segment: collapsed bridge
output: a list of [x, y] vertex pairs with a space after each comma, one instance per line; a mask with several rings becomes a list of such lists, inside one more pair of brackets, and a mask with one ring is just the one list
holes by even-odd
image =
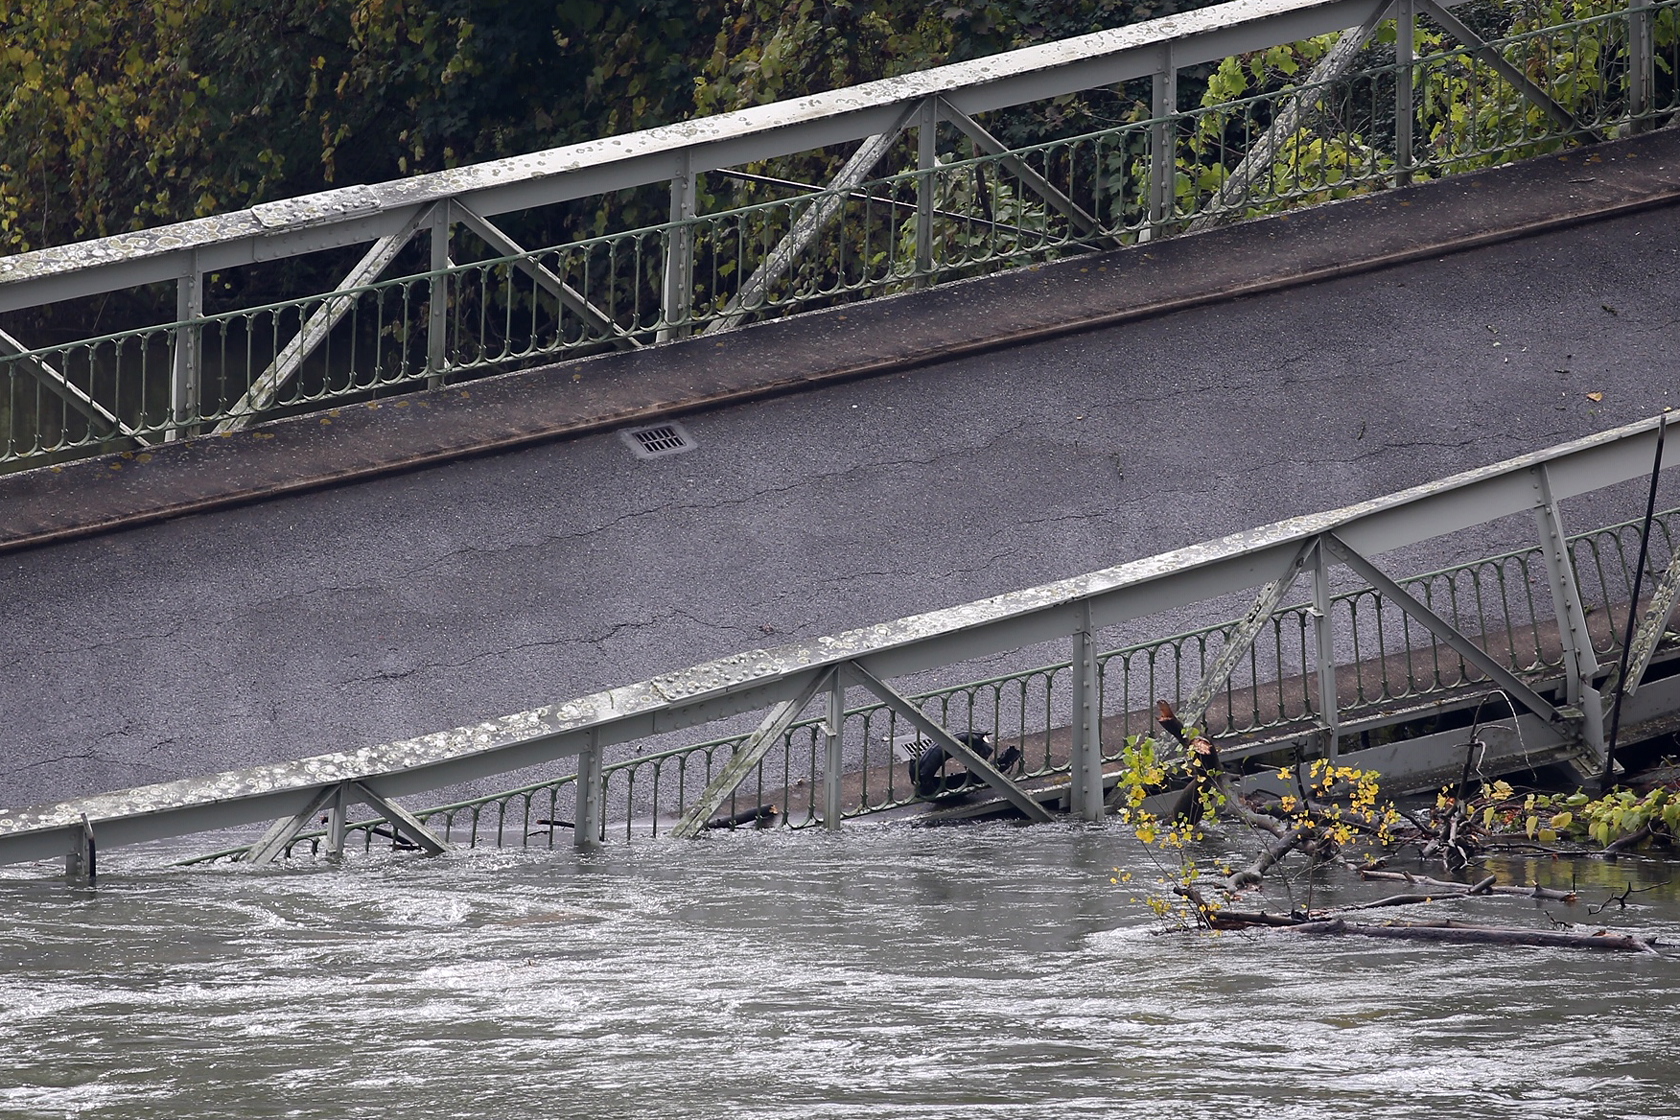
[[[0, 863], [67, 857], [73, 874], [91, 874], [94, 850], [274, 821], [257, 841], [226, 854], [266, 862], [305, 839], [333, 856], [380, 836], [436, 854], [453, 844], [552, 845], [563, 827], [584, 847], [640, 832], [691, 836], [744, 798], [752, 818], [768, 803], [787, 825], [828, 827], [918, 802], [892, 754], [895, 739], [916, 738], [943, 749], [1021, 816], [1047, 822], [1055, 809], [1092, 822], [1103, 818], [1105, 775], [1131, 735], [1149, 732], [1146, 711], [1155, 698], [1173, 699], [1187, 723], [1206, 724], [1228, 761], [1342, 758], [1381, 773], [1392, 789], [1424, 787], [1463, 767], [1466, 739], [1478, 739], [1477, 765], [1488, 775], [1568, 765], [1585, 781], [1612, 764], [1607, 726], [1618, 721], [1623, 744], [1658, 740], [1680, 728], [1680, 641], [1672, 626], [1680, 579], [1680, 509], [1573, 535], [1565, 530], [1563, 504], [1589, 498], [1634, 508], [1672, 481], [1680, 445], [1663, 441], [1669, 414], [1333, 511], [1296, 518], [1069, 579], [775, 649], [760, 649], [497, 720], [403, 741], [0, 812]], [[1254, 595], [1244, 616], [1142, 644], [1105, 650], [1104, 630], [1189, 606], [1212, 614], [1243, 593]], [[1511, 538], [1509, 547], [1448, 568], [1396, 580], [1375, 559], [1426, 542]], [[490, 796], [414, 812], [396, 799], [571, 758], [576, 770]], [[985, 657], [1049, 645], [1067, 655], [1025, 671], [916, 691], [896, 682], [957, 673]], [[1017, 773], [1001, 772], [953, 730], [982, 731], [1021, 749]], [[669, 748], [661, 736], [762, 711], [757, 728]], [[348, 806], [368, 803], [378, 819], [351, 821]], [[324, 814], [325, 832], [305, 834]]]

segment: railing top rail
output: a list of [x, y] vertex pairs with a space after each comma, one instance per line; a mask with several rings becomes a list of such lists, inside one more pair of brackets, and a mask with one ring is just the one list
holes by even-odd
[[486, 216], [667, 180], [680, 173], [710, 170], [856, 140], [898, 127], [908, 107], [936, 94], [967, 115], [1040, 100], [1346, 28], [1364, 20], [1375, 0], [1236, 0], [1216, 6], [845, 88], [612, 137], [371, 185], [357, 185], [261, 204], [245, 210], [0, 258], [0, 312], [368, 241], [392, 234], [426, 205], [455, 200]]
[[[854, 661], [879, 678], [893, 677], [1064, 637], [1086, 625], [1100, 628], [1261, 585], [1277, 576], [1307, 542], [1330, 532], [1362, 555], [1376, 554], [1533, 509], [1542, 501], [1536, 468], [1544, 467], [1553, 497], [1559, 500], [1642, 476], [1651, 469], [1652, 438], [1665, 415], [1339, 509], [1295, 518], [1068, 579], [775, 649], [758, 649], [570, 701], [409, 740], [98, 795], [0, 814], [0, 864], [61, 854], [63, 836], [86, 821], [102, 826], [102, 843], [119, 844], [262, 820], [300, 811], [314, 791], [339, 782], [376, 779], [383, 796], [398, 796], [529, 766], [599, 746], [631, 741], [786, 701], [834, 665]], [[1662, 467], [1680, 466], [1680, 441], [1669, 442]]]

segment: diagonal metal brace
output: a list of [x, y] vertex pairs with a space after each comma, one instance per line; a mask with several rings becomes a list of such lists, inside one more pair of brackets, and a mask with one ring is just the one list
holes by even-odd
[[1041, 804], [984, 758], [956, 739], [944, 728], [926, 716], [917, 706], [855, 662], [850, 662], [847, 667], [849, 672], [855, 674], [855, 681], [908, 721], [935, 745], [963, 763], [971, 773], [976, 774], [1024, 814], [1028, 819], [1037, 823], [1049, 823], [1053, 818]]
[[[1630, 647], [1627, 682], [1623, 693], [1629, 696], [1633, 695], [1642, 681], [1656, 647], [1665, 633], [1677, 599], [1680, 595], [1680, 552], [1676, 552], [1665, 573], [1655, 589]], [[1606, 696], [1614, 695], [1615, 683], [1613, 678], [1602, 690]]]
[[1581, 123], [1574, 115], [1560, 105], [1471, 29], [1436, 0], [1416, 0], [1418, 6], [1476, 57], [1491, 67], [1533, 104], [1540, 108], [1557, 123], [1568, 130], [1585, 134], [1595, 142], [1602, 142], [1606, 139], [1602, 133]]
[[279, 819], [239, 858], [240, 862], [267, 863], [276, 858], [304, 827], [310, 824], [318, 813], [337, 799], [340, 783], [334, 783], [318, 790], [303, 810], [291, 817]]
[[1235, 668], [1249, 651], [1261, 630], [1274, 614], [1278, 606], [1316, 547], [1315, 541], [1308, 541], [1303, 543], [1280, 576], [1263, 587], [1246, 615], [1237, 624], [1212, 665], [1189, 696], [1178, 707], [1179, 720], [1187, 727], [1200, 727], [1207, 707], [1218, 690], [1224, 687]]
[[816, 694], [830, 687], [836, 671], [831, 668], [815, 673], [795, 697], [772, 708], [758, 728], [741, 746], [730, 761], [687, 810], [669, 833], [673, 838], [688, 839], [697, 836], [714, 813], [767, 754]]
[[435, 206], [425, 206], [417, 209], [399, 230], [378, 240], [337, 286], [337, 293], [327, 296], [233, 407], [230, 414], [214, 427], [212, 434], [221, 435], [248, 427], [273, 403], [280, 391], [355, 304], [361, 293], [344, 289], [357, 289], [372, 283], [395, 258], [419, 229], [430, 222]]
[[621, 349], [636, 349], [641, 345], [622, 327], [608, 315], [589, 301], [550, 269], [533, 260], [522, 246], [497, 227], [457, 200], [451, 204], [453, 213], [470, 229], [500, 254], [513, 259], [511, 263], [528, 274], [563, 305], [601, 333], [615, 346]]
[[939, 115], [954, 124], [974, 141], [977, 146], [989, 156], [1000, 157], [1001, 165], [1037, 194], [1051, 207], [1072, 221], [1080, 234], [1105, 247], [1113, 247], [1119, 244], [1116, 238], [1104, 234], [1100, 222], [1018, 157], [1010, 153], [1007, 147], [976, 121], [941, 97], [939, 101]]
[[[141, 446], [150, 446], [150, 441], [133, 428], [120, 420], [116, 415], [85, 391], [71, 382], [61, 371], [38, 356], [32, 355], [21, 359], [22, 363], [68, 405], [88, 419], [108, 426], [112, 432], [133, 440]], [[4, 330], [0, 330], [0, 353], [29, 354], [29, 348]]]
[[1308, 109], [1321, 98], [1324, 86], [1334, 81], [1350, 70], [1391, 5], [1391, 0], [1381, 0], [1362, 24], [1345, 29], [1332, 47], [1299, 84], [1260, 139], [1250, 149], [1227, 177], [1219, 192], [1189, 224], [1187, 232], [1199, 232], [1239, 216], [1247, 202], [1255, 180], [1270, 176], [1280, 148], [1296, 134]]
[[797, 219], [782, 240], [757, 269], [745, 280], [718, 316], [701, 331], [703, 335], [730, 329], [740, 324], [760, 303], [771, 287], [789, 273], [800, 255], [841, 212], [852, 188], [862, 182], [874, 167], [888, 152], [918, 106], [913, 104], [904, 110], [892, 128], [882, 133], [867, 137], [826, 188], [826, 193]]
[[1339, 562], [1345, 565], [1379, 592], [1481, 671], [1512, 699], [1553, 724], [1565, 724], [1566, 718], [1561, 711], [1493, 659], [1472, 641], [1409, 594], [1398, 584], [1330, 532], [1320, 537], [1320, 544]]
[[414, 815], [396, 803], [378, 794], [362, 781], [349, 782], [350, 797], [359, 798], [384, 817], [394, 832], [401, 835], [417, 846], [428, 856], [437, 856], [449, 850], [448, 843], [431, 831]]

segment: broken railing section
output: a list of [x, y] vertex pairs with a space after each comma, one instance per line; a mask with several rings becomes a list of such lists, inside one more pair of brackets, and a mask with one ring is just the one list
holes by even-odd
[[814, 676], [797, 697], [776, 706], [683, 815], [670, 834], [678, 839], [696, 837], [741, 784], [751, 774], [817, 695], [827, 694], [827, 709], [823, 800], [825, 828], [839, 829], [843, 817], [841, 787], [843, 772], [841, 733], [845, 711], [844, 698], [847, 685], [858, 685], [907, 722], [933, 745], [959, 761], [1032, 821], [1049, 822], [1050, 814], [1029, 794], [976, 751], [926, 716], [918, 706], [858, 663], [852, 660]]
[[391, 800], [376, 793], [362, 781], [346, 781], [321, 789], [305, 808], [295, 815], [278, 820], [242, 857], [244, 862], [267, 863], [286, 851], [301, 831], [314, 822], [318, 814], [325, 812], [326, 836], [325, 848], [328, 858], [340, 858], [344, 853], [349, 804], [364, 803], [381, 815], [391, 830], [393, 843], [403, 844], [432, 856], [442, 854], [450, 846], [430, 830], [415, 816]]

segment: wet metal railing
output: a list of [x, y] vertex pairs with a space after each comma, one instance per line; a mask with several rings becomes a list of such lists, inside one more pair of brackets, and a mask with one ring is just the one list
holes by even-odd
[[[1336, 632], [1345, 635], [1349, 658], [1341, 667], [1354, 679], [1341, 695], [1339, 717], [1370, 729], [1417, 718], [1417, 702], [1486, 687], [1488, 678], [1369, 585], [1337, 592], [1330, 600]], [[1556, 679], [1564, 672], [1564, 650], [1546, 613], [1545, 559], [1540, 548], [1526, 548], [1402, 579], [1400, 587], [1500, 657], [1510, 671], [1534, 680]], [[1065, 661], [911, 695], [927, 716], [952, 730], [981, 731], [1022, 749], [1021, 779], [1069, 776], [1065, 720], [1072, 664]], [[1312, 604], [1300, 603], [1276, 611], [1212, 706], [1210, 732], [1222, 744], [1250, 740], [1319, 719], [1318, 697], [1302, 684], [1313, 670]], [[1097, 730], [1104, 762], [1116, 762], [1128, 738], [1153, 733], [1153, 703], [1160, 698], [1179, 705], [1239, 624], [1232, 621], [1101, 653], [1098, 658], [1102, 719]], [[750, 736], [742, 734], [644, 754], [603, 766], [606, 800], [601, 839], [653, 838], [685, 814], [697, 783], [707, 785]], [[576, 825], [577, 772], [421, 811], [416, 816], [449, 842], [471, 846], [552, 847]], [[824, 822], [811, 792], [821, 780], [824, 756], [821, 720], [795, 722], [725, 804], [720, 819], [748, 827], [820, 827]], [[1587, 612], [1604, 620], [1591, 629], [1595, 651], [1607, 665], [1619, 654], [1642, 522], [1629, 521], [1569, 536], [1569, 548]], [[847, 710], [845, 738], [856, 747], [857, 798], [842, 808], [847, 819], [907, 806], [918, 798], [892, 742], [907, 730], [891, 707], [876, 702]], [[1680, 508], [1655, 517], [1645, 587], [1652, 586], [1673, 561], [1680, 532]], [[381, 817], [348, 826], [365, 851], [391, 839]], [[326, 832], [314, 829], [296, 837], [299, 854], [318, 854]], [[199, 857], [194, 863], [236, 857], [249, 849], [242, 846]], [[1660, 659], [1680, 656], [1680, 635], [1668, 636]]]
[[[1563, 504], [1680, 465], [1680, 442], [1660, 439], [1667, 415], [1336, 510], [1308, 515], [1064, 580], [773, 649], [757, 649], [600, 693], [418, 738], [0, 813], [0, 864], [66, 854], [78, 877], [90, 877], [94, 850], [272, 820], [244, 859], [274, 859], [324, 816], [329, 855], [378, 833], [349, 819], [348, 807], [365, 802], [392, 840], [437, 854], [455, 843], [509, 843], [570, 829], [574, 843], [595, 844], [616, 824], [607, 805], [624, 805], [623, 829], [692, 836], [723, 814], [761, 821], [772, 808], [794, 825], [839, 828], [845, 819], [903, 803], [914, 793], [898, 743], [913, 737], [944, 753], [1029, 820], [1050, 821], [1044, 797], [1091, 821], [1104, 817], [1104, 766], [1130, 734], [1145, 732], [1153, 700], [1177, 696], [1183, 721], [1230, 740], [1225, 758], [1274, 749], [1254, 737], [1291, 738], [1294, 758], [1381, 753], [1381, 772], [1404, 783], [1440, 767], [1420, 743], [1366, 742], [1368, 729], [1420, 712], [1498, 695], [1509, 718], [1501, 730], [1481, 729], [1489, 750], [1522, 760], [1606, 765], [1604, 662], [1627, 612], [1642, 611], [1631, 649], [1664, 642], [1680, 586], [1671, 512], [1653, 530], [1648, 601], [1629, 605], [1629, 525], [1570, 539], [1563, 530]], [[1529, 525], [1538, 545], [1397, 583], [1370, 558], [1489, 526]], [[577, 774], [417, 815], [397, 799], [576, 759]], [[1100, 635], [1190, 610], [1226, 614], [1235, 595], [1255, 596], [1243, 619], [1102, 654]], [[1656, 726], [1680, 711], [1680, 680], [1645, 679], [1642, 656], [1626, 687], [1639, 695], [1622, 727]], [[1068, 659], [957, 686], [940, 681], [997, 655], [1030, 656], [1047, 644], [1070, 651]], [[725, 731], [706, 744], [670, 748], [671, 737], [703, 725]], [[726, 721], [764, 712], [750, 734]], [[1311, 588], [1309, 608], [1289, 594], [1300, 580]], [[1038, 779], [1065, 771], [1067, 783], [1047, 790]], [[989, 731], [994, 742], [980, 745], [961, 731]], [[1441, 747], [1461, 760], [1465, 746], [1457, 740]]]
[[[0, 313], [162, 281], [177, 285], [175, 321], [45, 346], [0, 331], [0, 463], [20, 466], [239, 428], [265, 418], [736, 326], [743, 322], [900, 291], [1497, 164], [1669, 121], [1680, 109], [1680, 0], [1575, 4], [1563, 21], [1552, 8], [1478, 0], [1458, 10], [1427, 0], [1242, 0], [1226, 5], [847, 90], [512, 160], [256, 207], [251, 211], [0, 260]], [[572, 200], [645, 189], [669, 191], [670, 221], [528, 251], [489, 218]], [[221, 274], [257, 262], [366, 243], [375, 244], [332, 291], [252, 306], [216, 309]], [[1062, 137], [1014, 112], [1010, 127], [1038, 138], [1006, 148], [974, 115], [1104, 85], [1115, 86], [1128, 119], [1098, 131]], [[1198, 62], [1219, 62], [1200, 105], [1181, 104], [1179, 71]], [[836, 172], [833, 144], [862, 141]], [[1124, 84], [1148, 77], [1147, 94]]]

